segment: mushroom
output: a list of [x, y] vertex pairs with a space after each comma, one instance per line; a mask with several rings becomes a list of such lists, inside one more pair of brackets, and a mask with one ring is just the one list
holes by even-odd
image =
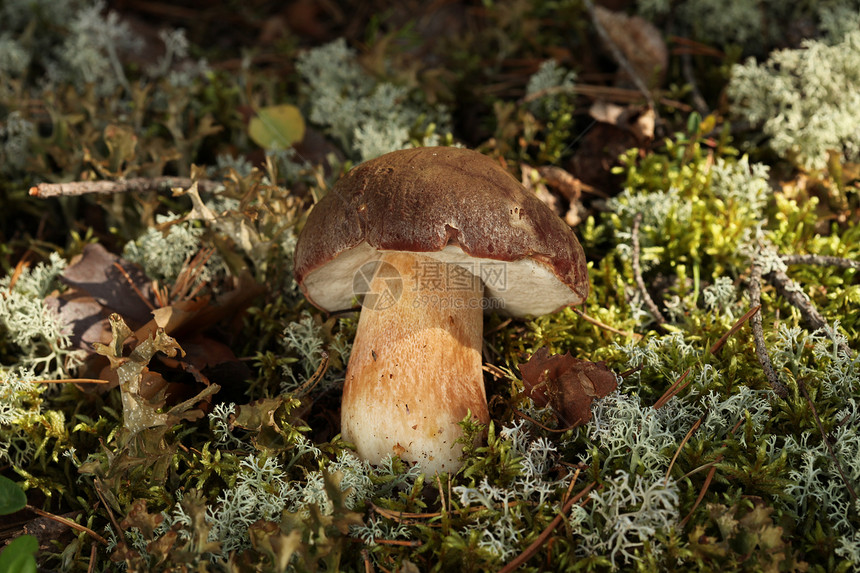
[[457, 470], [462, 450], [456, 442], [463, 434], [459, 423], [469, 415], [484, 425], [489, 422], [481, 355], [484, 310], [512, 316], [541, 315], [583, 302], [589, 291], [584, 253], [572, 230], [495, 161], [475, 151], [448, 147], [425, 147], [392, 152], [354, 167], [313, 207], [297, 242], [295, 258], [295, 277], [307, 300], [322, 310], [333, 311], [348, 308], [357, 295], [363, 295], [362, 309], [344, 383], [341, 417], [343, 439], [353, 443], [360, 457], [377, 464], [391, 453], [418, 464], [427, 473]]

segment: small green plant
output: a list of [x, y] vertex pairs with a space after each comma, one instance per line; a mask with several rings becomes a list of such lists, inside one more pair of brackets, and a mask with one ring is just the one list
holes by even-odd
[[[33, 535], [20, 535], [7, 544], [0, 554], [0, 570], [10, 573], [35, 573], [37, 567], [34, 555], [38, 549], [38, 541]], [[16, 512], [26, 507], [27, 497], [18, 485], [4, 476], [0, 476], [0, 515], [8, 515]]]

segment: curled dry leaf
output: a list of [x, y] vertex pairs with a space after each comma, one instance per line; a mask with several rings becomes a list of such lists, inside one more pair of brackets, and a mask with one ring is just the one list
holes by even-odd
[[572, 203], [578, 201], [582, 194], [582, 182], [569, 172], [561, 167], [555, 166], [543, 166], [538, 168], [538, 172], [550, 187], [552, 187]]
[[654, 134], [656, 117], [654, 111], [649, 108], [642, 109], [638, 106], [630, 106], [624, 107], [598, 99], [589, 109], [589, 115], [597, 121], [616, 126], [633, 134], [640, 143], [651, 142], [654, 138]]
[[536, 169], [525, 163], [521, 163], [521, 182], [524, 187], [534, 194], [544, 203], [557, 214], [561, 214], [561, 209], [556, 198], [547, 188], [542, 179], [541, 173]]
[[523, 380], [526, 396], [530, 397], [538, 406], [550, 405], [560, 421], [570, 427], [581, 425], [591, 420], [591, 406], [594, 399], [606, 396], [617, 388], [617, 377], [602, 361], [597, 363], [575, 358], [568, 353], [551, 356], [544, 346], [532, 355], [528, 362], [519, 366]]
[[88, 295], [106, 309], [121, 315], [133, 324], [144, 323], [149, 320], [154, 300], [151, 281], [140, 267], [111, 253], [100, 244], [90, 244], [85, 246], [81, 255], [74, 258], [69, 266], [60, 277], [63, 282], [77, 291]]
[[[669, 51], [658, 28], [640, 16], [632, 16], [619, 12], [614, 12], [597, 5], [595, 9], [595, 16], [606, 31], [612, 42], [629, 62], [635, 72], [646, 86], [655, 87], [661, 85], [665, 76], [669, 59]], [[619, 78], [623, 83], [624, 72], [619, 70]]]

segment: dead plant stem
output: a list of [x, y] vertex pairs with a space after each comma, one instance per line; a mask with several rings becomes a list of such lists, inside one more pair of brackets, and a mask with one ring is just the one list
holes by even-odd
[[642, 218], [642, 213], [637, 213], [633, 221], [633, 225], [631, 234], [632, 246], [632, 264], [635, 281], [643, 298], [644, 303], [653, 316], [661, 330], [666, 321], [655, 302], [651, 297], [647, 289], [642, 276], [640, 261], [640, 254], [639, 231]]

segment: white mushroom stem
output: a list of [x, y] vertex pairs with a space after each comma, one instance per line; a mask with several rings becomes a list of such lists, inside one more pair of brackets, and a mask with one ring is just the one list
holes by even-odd
[[390, 453], [417, 462], [426, 473], [453, 471], [458, 468], [463, 445], [455, 442], [463, 434], [459, 424], [469, 413], [480, 422], [488, 424], [489, 416], [481, 366], [483, 315], [482, 309], [483, 285], [479, 278], [427, 257], [410, 253], [392, 252], [383, 255], [382, 260], [398, 271], [401, 283], [384, 273], [377, 273], [370, 285], [370, 292], [382, 295], [390, 291], [396, 300], [378, 298], [373, 306], [365, 299], [346, 375], [341, 416], [343, 437], [354, 444], [360, 457], [377, 464]]

